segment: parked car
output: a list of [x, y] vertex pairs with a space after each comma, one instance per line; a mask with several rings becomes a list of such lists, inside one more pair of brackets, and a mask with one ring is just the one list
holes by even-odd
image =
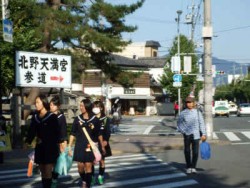
[[248, 115], [250, 115], [250, 103], [243, 103], [238, 106], [237, 116]]
[[229, 113], [232, 114], [237, 114], [238, 107], [235, 103], [230, 101], [229, 104]]

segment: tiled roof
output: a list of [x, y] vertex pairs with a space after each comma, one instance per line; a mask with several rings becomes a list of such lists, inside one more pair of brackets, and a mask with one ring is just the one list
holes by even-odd
[[150, 40], [151, 41], [146, 41], [146, 45], [144, 46], [149, 47], [158, 47], [156, 48], [161, 47], [160, 43], [156, 41]]
[[113, 59], [111, 62], [119, 66], [126, 67], [151, 68], [163, 68], [165, 66], [166, 62], [166, 58], [156, 58], [158, 57], [152, 58], [145, 58], [133, 59], [117, 55], [112, 55]]

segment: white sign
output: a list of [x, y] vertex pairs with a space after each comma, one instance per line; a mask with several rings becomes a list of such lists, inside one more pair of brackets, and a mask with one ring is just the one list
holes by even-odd
[[181, 87], [182, 86], [182, 82], [173, 82], [173, 87]]
[[2, 0], [2, 18], [3, 20], [9, 18], [10, 14], [10, 13], [9, 9], [7, 9], [9, 2], [9, 0]]
[[192, 71], [192, 57], [190, 56], [184, 56], [184, 72], [189, 73]]
[[180, 72], [181, 66], [180, 56], [174, 56], [172, 57], [171, 58], [171, 71], [174, 72]]
[[204, 81], [204, 76], [202, 74], [198, 74], [196, 78], [196, 81]]
[[8, 19], [4, 19], [3, 22], [3, 37], [4, 41], [9, 42], [13, 42], [13, 22]]
[[174, 82], [181, 82], [182, 80], [182, 75], [180, 74], [174, 74], [173, 77]]
[[16, 86], [27, 87], [43, 87], [64, 88], [71, 88], [71, 56], [40, 53], [17, 51], [16, 54]]

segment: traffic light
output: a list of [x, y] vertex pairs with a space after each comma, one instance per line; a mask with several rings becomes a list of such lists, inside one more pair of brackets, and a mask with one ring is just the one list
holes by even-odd
[[216, 74], [219, 74], [222, 75], [226, 73], [223, 71], [216, 71]]

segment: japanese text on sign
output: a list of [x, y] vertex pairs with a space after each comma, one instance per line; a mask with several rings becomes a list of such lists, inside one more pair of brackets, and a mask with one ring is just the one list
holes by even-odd
[[16, 54], [16, 86], [27, 87], [48, 87], [67, 88], [71, 88], [71, 58], [70, 56], [50, 54], [29, 52], [18, 51]]

